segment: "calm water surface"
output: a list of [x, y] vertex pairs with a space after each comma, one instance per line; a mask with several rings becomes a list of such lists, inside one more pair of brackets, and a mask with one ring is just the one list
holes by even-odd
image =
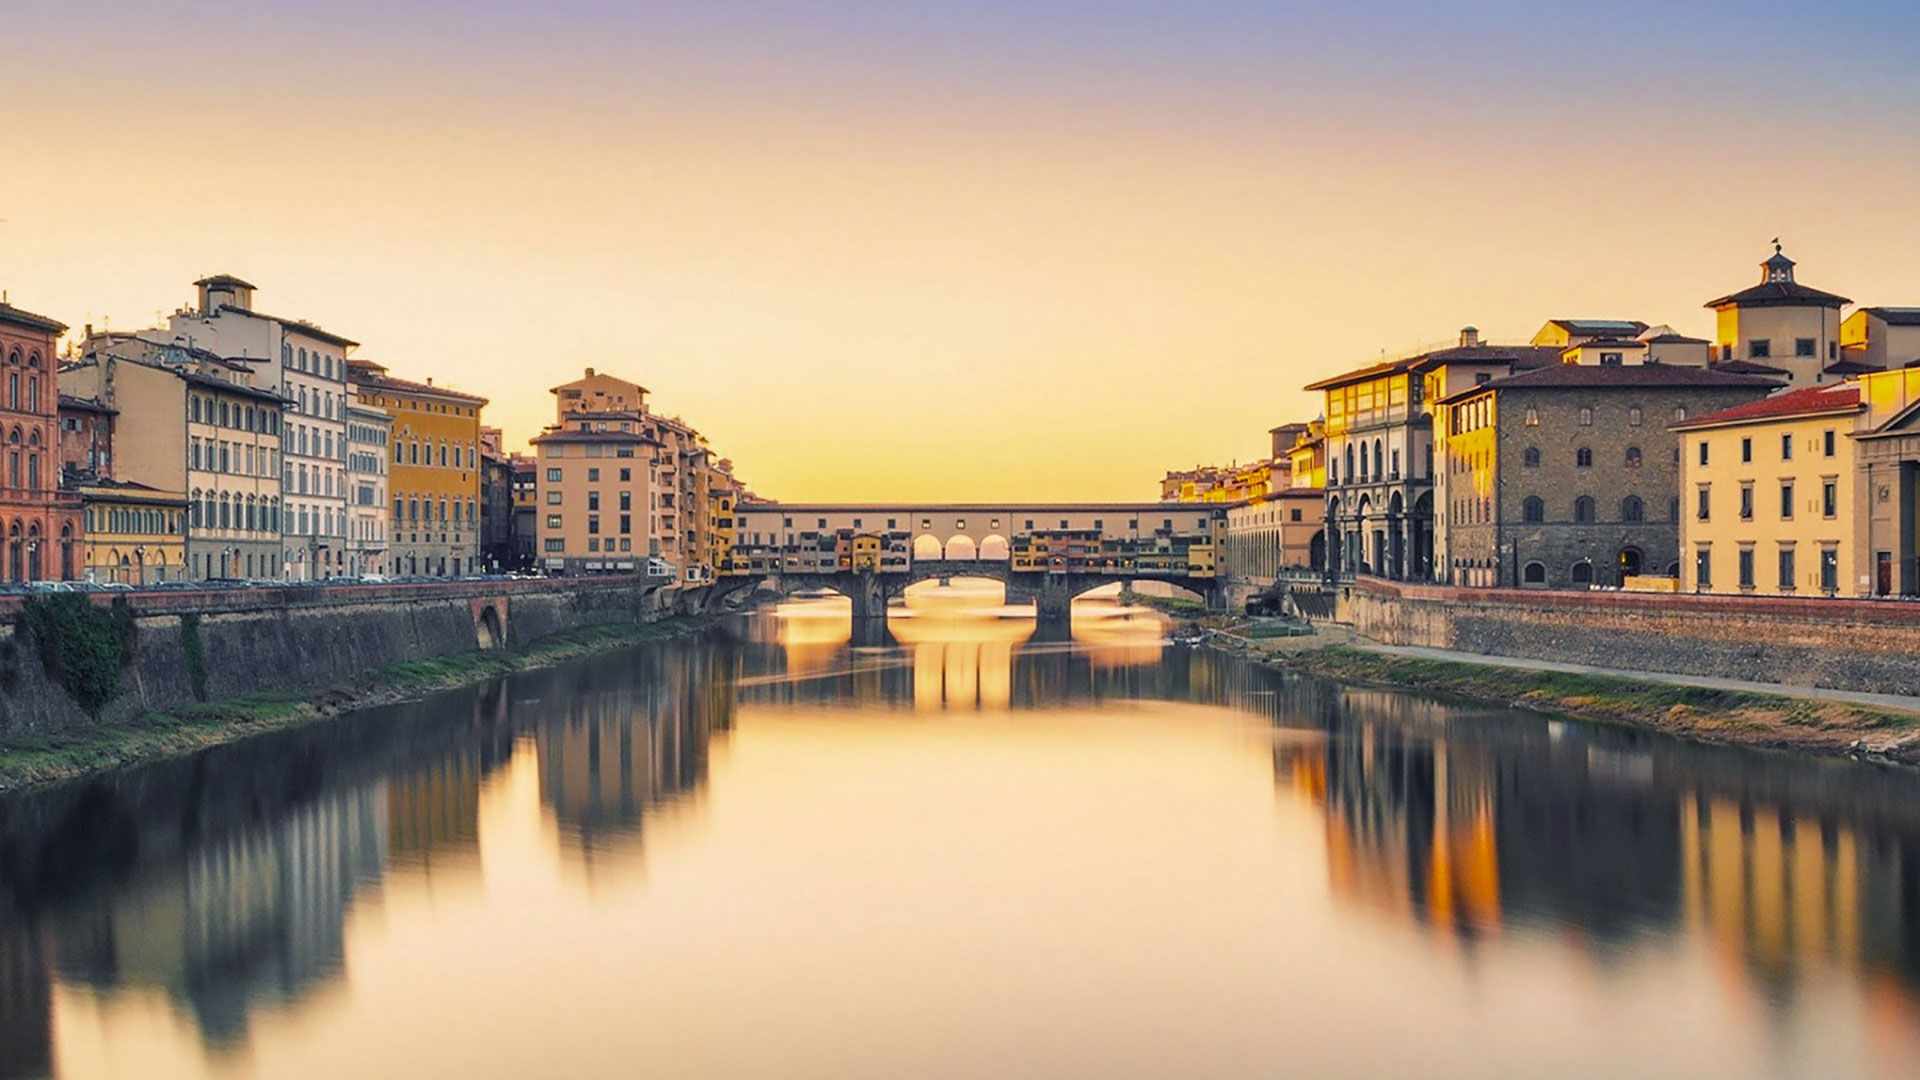
[[832, 603], [792, 604], [699, 640], [651, 646], [0, 804], [0, 1076], [264, 1077], [882, 1076], [1879, 1076], [1920, 1076], [1920, 778], [1903, 770], [1690, 747], [1664, 739], [1264, 672], [1217, 654], [1161, 646], [1158, 622], [1110, 603], [1082, 606], [1071, 630], [1039, 628], [955, 590], [859, 634]]

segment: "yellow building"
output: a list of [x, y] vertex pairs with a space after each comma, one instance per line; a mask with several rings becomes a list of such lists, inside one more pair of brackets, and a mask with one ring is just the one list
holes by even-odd
[[1321, 489], [1326, 486], [1325, 435], [1325, 421], [1316, 419], [1306, 426], [1286, 452], [1290, 466], [1291, 487]]
[[1858, 382], [1804, 388], [1676, 424], [1682, 451], [1682, 587], [1690, 591], [1766, 595], [1865, 595], [1871, 583], [1855, 537], [1858, 508], [1855, 496], [1859, 446], [1854, 436], [1864, 411]]
[[480, 418], [487, 399], [427, 383], [417, 383], [392, 377], [383, 365], [355, 358], [347, 362], [357, 398], [366, 405], [384, 410], [393, 416], [388, 490], [392, 508], [388, 565], [396, 575], [460, 576], [480, 569], [480, 494], [482, 473], [479, 460]]
[[141, 585], [186, 579], [186, 493], [162, 491], [142, 484], [98, 478], [85, 483], [79, 490], [83, 507], [85, 576], [93, 582]]

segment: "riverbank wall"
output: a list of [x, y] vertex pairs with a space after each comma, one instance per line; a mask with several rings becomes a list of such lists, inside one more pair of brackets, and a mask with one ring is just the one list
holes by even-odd
[[0, 597], [0, 740], [127, 722], [147, 713], [198, 701], [344, 680], [391, 663], [501, 647], [518, 647], [556, 633], [596, 624], [643, 622], [667, 615], [701, 612], [721, 603], [730, 591], [723, 585], [684, 590], [655, 578], [625, 577], [258, 588], [93, 594], [87, 598], [96, 610], [113, 613], [122, 664], [106, 674], [106, 699], [92, 714], [75, 698], [71, 673], [64, 679], [49, 671], [27, 617], [32, 598]]
[[1321, 619], [1346, 625], [1362, 637], [1385, 644], [1430, 647], [1501, 656], [1889, 694], [1912, 694], [1920, 683], [1920, 603], [1896, 601], [1476, 589], [1409, 584], [1364, 577], [1331, 591], [1331, 603], [1320, 603]]

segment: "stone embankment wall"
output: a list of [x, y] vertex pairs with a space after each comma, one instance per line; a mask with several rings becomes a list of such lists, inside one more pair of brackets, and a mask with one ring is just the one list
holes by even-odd
[[1388, 644], [1432, 647], [1495, 655], [1892, 694], [1920, 694], [1920, 602], [1590, 592], [1475, 589], [1412, 585], [1362, 578], [1338, 591], [1334, 618], [1367, 638]]
[[[143, 713], [206, 698], [340, 681], [393, 662], [503, 646], [519, 646], [560, 631], [596, 624], [644, 621], [666, 614], [699, 610], [718, 599], [715, 588], [663, 588], [659, 578], [610, 577], [588, 579], [460, 582], [93, 594], [96, 605], [108, 606], [117, 594], [130, 605], [136, 627], [131, 662], [121, 671], [119, 689], [97, 718], [87, 716], [43, 667], [31, 634], [22, 627], [20, 597], [0, 597], [0, 738], [127, 720]], [[194, 668], [202, 672], [203, 686], [195, 688]]]

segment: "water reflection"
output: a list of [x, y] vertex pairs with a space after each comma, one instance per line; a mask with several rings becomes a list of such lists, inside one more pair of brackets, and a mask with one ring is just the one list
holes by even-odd
[[[1920, 776], [1909, 770], [1691, 747], [1665, 739], [1267, 672], [1215, 653], [1163, 646], [1159, 621], [1102, 598], [1058, 628], [961, 592], [920, 597], [865, 637], [816, 600], [696, 641], [666, 643], [247, 743], [99, 781], [0, 802], [0, 1076], [620, 1073], [645, 1058], [687, 1073], [946, 1073], [1122, 1071], [1265, 1074], [1283, 1057], [1310, 1073], [1903, 1075], [1920, 1053]], [[1529, 1038], [1512, 1036], [1492, 1001], [1527, 1011]], [[1403, 1038], [1358, 1036], [1385, 1021]]]

